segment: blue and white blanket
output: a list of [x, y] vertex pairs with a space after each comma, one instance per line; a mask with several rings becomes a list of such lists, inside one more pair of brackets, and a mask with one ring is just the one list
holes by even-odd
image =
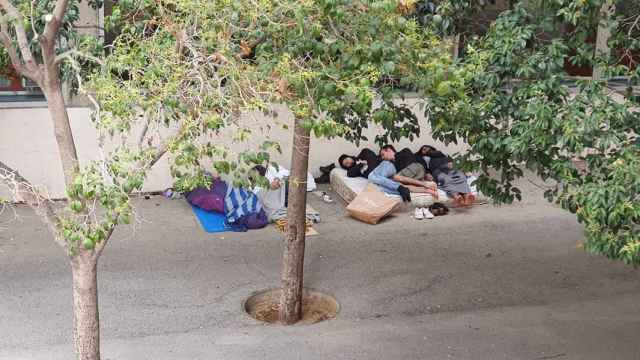
[[225, 212], [227, 223], [232, 224], [244, 216], [259, 213], [263, 208], [259, 198], [253, 193], [242, 188], [237, 188], [229, 185], [225, 199]]

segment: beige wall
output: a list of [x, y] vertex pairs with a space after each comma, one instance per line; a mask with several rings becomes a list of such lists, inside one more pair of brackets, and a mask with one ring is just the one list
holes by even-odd
[[[0, 108], [0, 159], [19, 170], [25, 177], [35, 184], [46, 189], [52, 198], [64, 197], [63, 174], [49, 116], [46, 108]], [[75, 140], [81, 163], [98, 158], [98, 147], [95, 130], [89, 118], [90, 111], [86, 108], [70, 108], [69, 112]], [[334, 162], [341, 153], [357, 154], [356, 146], [342, 139], [331, 140], [312, 138], [310, 158], [310, 171], [315, 175], [319, 175], [318, 167]], [[253, 144], [266, 137], [279, 141], [282, 145], [283, 153], [274, 155], [274, 160], [289, 168], [290, 163], [291, 132], [277, 127], [270, 131], [257, 129], [253, 134]], [[167, 159], [162, 159], [153, 169], [144, 188], [145, 191], [159, 191], [171, 186], [172, 180], [169, 174]], [[395, 145], [399, 148], [406, 146], [417, 149], [419, 145], [426, 143], [444, 147], [431, 139], [429, 129], [424, 118], [420, 116], [423, 133], [421, 137], [412, 144], [407, 139]], [[283, 107], [276, 107], [279, 123], [291, 125], [292, 115]], [[257, 124], [274, 123], [258, 114], [256, 117], [244, 117], [246, 121]], [[221, 134], [218, 138], [210, 138], [211, 141], [229, 144], [228, 134]], [[462, 150], [461, 145], [446, 148], [451, 153]], [[376, 130], [371, 128], [368, 134], [371, 141], [375, 136]], [[6, 190], [0, 184], [0, 195], [8, 197]], [[378, 148], [370, 141], [360, 145]], [[232, 148], [238, 148], [247, 144], [231, 144]], [[416, 100], [408, 100], [408, 104], [415, 104]], [[418, 114], [420, 109], [416, 106], [414, 110]]]

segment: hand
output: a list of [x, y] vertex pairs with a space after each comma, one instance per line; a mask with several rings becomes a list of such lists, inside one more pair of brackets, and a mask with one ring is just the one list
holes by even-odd
[[440, 199], [439, 198], [438, 191], [435, 189], [428, 189], [428, 191], [427, 193], [432, 195], [432, 197], [436, 200]]
[[437, 184], [435, 182], [429, 181], [425, 181], [424, 180], [423, 185], [426, 189], [437, 190]]

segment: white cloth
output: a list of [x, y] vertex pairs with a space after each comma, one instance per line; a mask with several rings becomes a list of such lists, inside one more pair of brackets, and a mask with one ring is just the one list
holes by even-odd
[[[273, 165], [269, 165], [266, 171], [265, 177], [271, 182], [275, 179], [283, 180], [285, 178], [289, 177], [290, 171], [287, 169], [278, 165], [274, 166]], [[311, 173], [308, 173], [307, 180], [307, 190], [308, 192], [316, 190], [317, 186], [313, 177]]]
[[[260, 187], [256, 187], [252, 190], [260, 199], [263, 205], [267, 217], [271, 220], [273, 214], [285, 207], [286, 191], [285, 182], [290, 173], [288, 169], [277, 165], [275, 166], [269, 165], [266, 170], [265, 177], [270, 184], [276, 179], [280, 181], [280, 187], [276, 189], [265, 189]], [[307, 191], [314, 191], [316, 188], [316, 184], [311, 174], [308, 174], [307, 185]]]

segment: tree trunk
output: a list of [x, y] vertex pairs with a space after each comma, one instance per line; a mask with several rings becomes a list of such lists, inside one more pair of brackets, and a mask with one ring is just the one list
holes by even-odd
[[52, 71], [44, 86], [43, 91], [47, 100], [48, 108], [52, 121], [61, 161], [66, 185], [71, 184], [77, 173], [78, 169], [78, 157], [73, 136], [70, 125], [67, 109], [65, 103], [60, 80], [56, 73]]
[[[609, 48], [608, 43], [611, 36], [611, 27], [602, 23], [602, 21], [609, 20], [615, 11], [615, 3], [610, 0], [609, 1], [605, 1], [601, 7], [600, 14], [600, 21], [597, 30], [595, 55], [598, 56], [606, 57], [610, 56], [611, 49]], [[605, 76], [604, 72], [605, 70], [602, 64], [595, 64], [593, 72], [592, 80], [603, 80]]]
[[100, 360], [100, 337], [98, 303], [97, 274], [97, 260], [89, 254], [84, 254], [80, 251], [71, 261], [73, 280], [74, 329], [74, 348], [78, 360]]
[[302, 120], [296, 119], [294, 128], [291, 169], [289, 181], [289, 191], [287, 215], [287, 230], [282, 263], [280, 310], [280, 321], [287, 326], [301, 320], [303, 279], [304, 254], [305, 248], [307, 179], [310, 136], [309, 130], [303, 127]]

